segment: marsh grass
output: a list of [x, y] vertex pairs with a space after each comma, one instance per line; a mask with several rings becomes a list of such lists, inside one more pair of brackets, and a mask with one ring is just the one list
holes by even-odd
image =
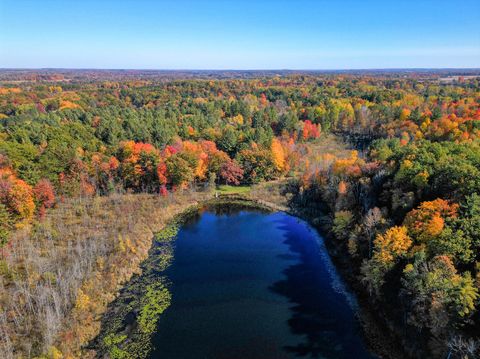
[[[173, 196], [163, 197], [147, 194], [116, 194], [106, 197], [68, 199], [49, 212], [44, 220], [33, 224], [13, 234], [8, 247], [4, 249], [0, 262], [0, 351], [5, 359], [21, 357], [51, 356], [88, 358], [94, 356], [95, 352], [84, 347], [99, 333], [101, 318], [109, 303], [115, 299], [120, 288], [135, 274], [141, 272], [140, 264], [147, 258], [155, 234], [165, 227], [169, 220], [190, 206], [207, 198], [210, 194], [191, 192], [178, 193]], [[173, 253], [166, 249], [160, 266], [168, 266]], [[176, 227], [168, 227], [164, 240], [176, 235]], [[118, 345], [119, 338], [109, 338]]]

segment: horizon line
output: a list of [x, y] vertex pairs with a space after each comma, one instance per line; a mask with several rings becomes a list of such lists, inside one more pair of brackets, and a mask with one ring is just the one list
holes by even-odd
[[85, 70], [108, 71], [302, 71], [309, 72], [318, 71], [316, 72], [325, 71], [366, 71], [405, 70], [480, 70], [480, 66], [478, 67], [387, 67], [355, 68], [322, 68], [316, 69], [272, 68], [271, 69], [265, 68], [244, 68], [246, 69], [238, 68], [228, 68], [224, 69], [218, 68], [127, 68], [115, 67], [117, 68], [99, 67], [0, 67], [0, 71], [7, 70]]

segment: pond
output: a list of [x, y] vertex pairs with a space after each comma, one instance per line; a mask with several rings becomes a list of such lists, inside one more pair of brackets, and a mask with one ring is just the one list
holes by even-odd
[[201, 211], [182, 225], [173, 246], [173, 259], [170, 266], [161, 273], [168, 279], [171, 302], [158, 321], [152, 340], [153, 350], [149, 353], [150, 358], [204, 359], [359, 358], [374, 358], [366, 349], [355, 314], [357, 305], [354, 297], [345, 287], [328, 255], [321, 236], [307, 223], [297, 218], [281, 212], [273, 213], [233, 206], [229, 207], [210, 207]]

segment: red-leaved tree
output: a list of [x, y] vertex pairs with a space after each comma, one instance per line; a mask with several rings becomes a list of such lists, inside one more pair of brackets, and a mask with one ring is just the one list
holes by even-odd
[[35, 198], [38, 204], [38, 210], [40, 217], [43, 217], [47, 208], [51, 208], [55, 203], [55, 198], [54, 187], [48, 179], [41, 179], [35, 186], [33, 190]]
[[228, 160], [222, 164], [220, 171], [220, 176], [227, 184], [231, 184], [238, 185], [243, 178], [243, 174], [244, 172], [242, 168], [234, 161], [232, 160]]

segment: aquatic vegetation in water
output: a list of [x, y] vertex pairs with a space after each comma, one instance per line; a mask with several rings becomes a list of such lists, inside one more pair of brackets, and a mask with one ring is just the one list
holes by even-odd
[[137, 320], [141, 331], [146, 334], [153, 334], [160, 316], [170, 304], [171, 300], [171, 295], [167, 288], [160, 282], [147, 286], [147, 291], [145, 295], [142, 299], [143, 305], [140, 311], [140, 314]]
[[162, 313], [167, 309], [171, 302], [171, 295], [169, 289], [169, 284], [165, 277], [158, 274], [169, 267], [173, 258], [173, 247], [172, 243], [176, 237], [181, 223], [185, 215], [181, 216], [178, 216], [173, 220], [161, 231], [155, 235], [155, 240], [148, 259], [141, 265], [143, 274], [133, 279], [122, 294], [112, 305], [112, 314], [105, 316], [102, 332], [99, 337], [98, 348], [100, 353], [107, 353], [111, 359], [145, 358], [151, 350], [150, 338], [156, 327]]
[[179, 225], [176, 220], [172, 223], [171, 223], [167, 226], [161, 231], [155, 235], [155, 241], [160, 243], [163, 242], [167, 242], [173, 240], [177, 234], [179, 229]]
[[106, 336], [103, 341], [106, 347], [108, 347], [108, 352], [111, 359], [127, 359], [131, 357], [129, 353], [124, 350], [120, 349], [118, 345], [122, 343], [127, 339], [127, 335], [119, 335], [111, 334], [107, 336]]

